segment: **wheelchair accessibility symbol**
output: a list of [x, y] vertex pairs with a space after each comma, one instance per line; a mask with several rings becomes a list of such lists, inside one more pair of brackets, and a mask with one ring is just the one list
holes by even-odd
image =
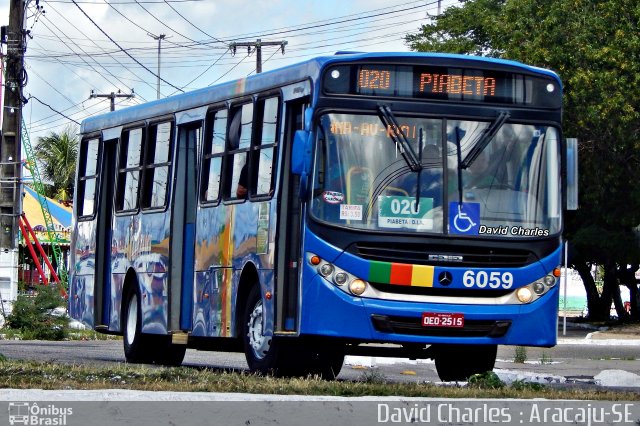
[[478, 234], [480, 218], [480, 203], [468, 203], [450, 202], [449, 209], [449, 215], [450, 233], [457, 234], [476, 235]]

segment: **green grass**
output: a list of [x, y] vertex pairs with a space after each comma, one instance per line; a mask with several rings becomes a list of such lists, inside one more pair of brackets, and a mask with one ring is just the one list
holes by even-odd
[[514, 363], [525, 363], [525, 362], [527, 358], [527, 351], [526, 347], [522, 346], [516, 346], [515, 349], [514, 359]]
[[0, 360], [0, 388], [75, 389], [129, 389], [153, 391], [194, 392], [231, 392], [265, 394], [322, 395], [350, 397], [361, 396], [394, 396], [448, 398], [537, 398], [617, 401], [621, 400], [640, 401], [640, 394], [607, 390], [564, 389], [526, 385], [522, 383], [504, 387], [492, 372], [479, 376], [471, 386], [437, 386], [424, 382], [404, 383], [389, 382], [382, 374], [367, 373], [354, 381], [327, 381], [311, 377], [290, 379], [258, 376], [246, 373], [224, 372], [203, 368], [178, 367], [174, 368], [141, 366], [137, 365], [100, 366], [69, 365], [50, 363]]
[[[80, 340], [84, 341], [95, 340], [122, 340], [122, 336], [118, 336], [99, 333], [93, 330], [68, 330], [66, 336], [61, 340]], [[32, 334], [27, 330], [17, 330], [8, 328], [0, 329], [1, 340], [34, 340]]]
[[547, 354], [544, 351], [541, 356], [539, 361], [541, 365], [543, 365], [552, 364], [553, 362], [552, 358]]

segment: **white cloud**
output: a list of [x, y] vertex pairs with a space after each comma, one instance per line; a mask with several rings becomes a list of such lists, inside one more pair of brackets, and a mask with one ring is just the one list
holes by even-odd
[[[415, 32], [427, 19], [427, 12], [435, 14], [436, 2], [400, 0], [362, 0], [348, 1], [330, 0], [304, 1], [282, 0], [211, 0], [169, 3], [177, 12], [163, 2], [134, 4], [118, 0], [109, 0], [111, 7], [101, 0], [87, 0], [77, 3], [95, 24], [70, 0], [67, 2], [43, 2], [46, 12], [33, 27], [26, 60], [29, 82], [24, 91], [78, 121], [89, 115], [108, 111], [108, 102], [88, 98], [91, 90], [101, 93], [136, 90], [136, 101], [122, 101], [122, 106], [156, 99], [157, 42], [146, 33], [167, 35], [162, 42], [161, 77], [177, 87], [188, 86], [187, 90], [246, 76], [255, 70], [255, 56], [247, 57], [246, 50], [239, 49], [233, 57], [224, 44], [216, 43], [210, 36], [224, 40], [256, 40], [287, 40], [286, 54], [282, 55], [275, 47], [264, 47], [263, 52], [264, 71], [304, 60], [315, 55], [331, 54], [339, 50], [380, 51], [407, 51], [402, 39], [407, 32]], [[58, 129], [70, 122], [33, 99], [23, 110], [33, 138]], [[8, 22], [8, 4], [0, 5], [0, 22]], [[162, 82], [162, 95], [167, 96], [178, 91]], [[119, 46], [127, 50], [131, 57], [119, 51]], [[372, 14], [381, 14], [367, 19], [357, 19]]]

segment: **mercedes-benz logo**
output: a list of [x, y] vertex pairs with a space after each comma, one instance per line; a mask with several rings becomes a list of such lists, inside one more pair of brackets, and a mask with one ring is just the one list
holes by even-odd
[[438, 279], [440, 284], [444, 286], [447, 286], [451, 284], [453, 278], [451, 273], [447, 271], [445, 271], [440, 273]]

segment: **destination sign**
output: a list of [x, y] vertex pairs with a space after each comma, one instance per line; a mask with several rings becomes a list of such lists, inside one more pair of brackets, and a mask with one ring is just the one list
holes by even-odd
[[431, 100], [537, 106], [558, 109], [561, 105], [561, 90], [556, 80], [550, 78], [486, 69], [435, 66], [368, 64], [336, 65], [328, 69], [323, 80], [323, 92], [328, 95], [354, 95], [380, 97], [398, 97]]

